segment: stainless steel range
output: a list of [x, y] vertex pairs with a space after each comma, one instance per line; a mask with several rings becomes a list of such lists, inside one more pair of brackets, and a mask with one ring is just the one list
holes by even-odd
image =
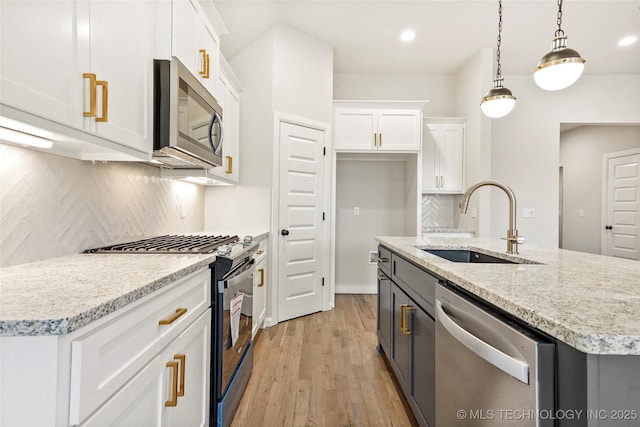
[[216, 254], [216, 258], [210, 265], [212, 272], [212, 324], [210, 384], [210, 427], [229, 426], [252, 371], [253, 361], [251, 333], [252, 333], [252, 310], [251, 306], [255, 265], [254, 255], [258, 247], [258, 243], [248, 236], [241, 240], [236, 236], [222, 235], [166, 235], [146, 239], [86, 250], [85, 253], [120, 254]]

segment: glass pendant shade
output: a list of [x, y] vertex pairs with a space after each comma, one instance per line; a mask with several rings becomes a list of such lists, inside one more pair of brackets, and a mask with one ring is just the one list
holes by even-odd
[[542, 57], [537, 66], [534, 73], [534, 79], [537, 85], [545, 90], [552, 91], [560, 90], [570, 86], [579, 79], [584, 69], [585, 60], [580, 55], [577, 51], [566, 47], [566, 36], [561, 36], [554, 39], [551, 51]]
[[494, 80], [494, 86], [482, 99], [480, 104], [482, 112], [487, 116], [491, 118], [498, 118], [503, 117], [510, 113], [514, 107], [516, 102], [516, 98], [508, 88], [503, 87], [503, 78], [498, 78]]

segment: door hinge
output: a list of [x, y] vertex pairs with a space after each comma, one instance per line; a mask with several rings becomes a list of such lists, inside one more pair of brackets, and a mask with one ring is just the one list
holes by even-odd
[[326, 147], [323, 147], [323, 156], [326, 156]]
[[322, 215], [322, 220], [325, 221], [325, 212], [323, 212]]
[[322, 285], [324, 288], [325, 284], [325, 279], [326, 278], [322, 277]]

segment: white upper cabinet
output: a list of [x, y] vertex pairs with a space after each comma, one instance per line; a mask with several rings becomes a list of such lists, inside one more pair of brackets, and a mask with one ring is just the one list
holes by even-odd
[[198, 3], [194, 0], [172, 0], [172, 34], [171, 47], [172, 55], [179, 59], [193, 75], [197, 77], [210, 92], [214, 94], [219, 64], [220, 38], [221, 30], [213, 27]]
[[209, 171], [209, 175], [215, 178], [221, 178], [225, 183], [237, 184], [239, 181], [240, 155], [240, 88], [237, 79], [222, 57], [221, 60], [224, 65], [220, 67], [218, 74], [214, 96], [223, 108], [223, 121], [224, 127], [222, 153], [223, 161], [223, 166], [214, 168]]
[[[0, 2], [0, 48], [0, 100], [2, 104], [76, 128], [83, 128], [82, 70], [89, 70], [88, 45], [89, 41], [88, 28], [84, 28], [84, 32], [78, 32], [77, 20], [82, 20], [82, 10], [76, 2], [45, 1], [33, 2], [15, 0]], [[84, 22], [88, 19], [85, 13]]]
[[151, 152], [153, 144], [152, 122], [153, 100], [153, 2], [136, 1], [118, 2], [92, 1], [90, 5], [90, 37], [91, 41], [90, 60], [90, 73], [94, 74], [97, 80], [106, 82], [108, 86], [96, 86], [96, 119], [88, 121], [92, 131], [97, 135], [144, 152]]
[[335, 149], [345, 151], [374, 151], [379, 150], [395, 152], [419, 152], [421, 144], [421, 111], [417, 109], [385, 109], [363, 108], [352, 108], [336, 107], [334, 115], [335, 137]]
[[[54, 143], [51, 152], [81, 159], [100, 160], [147, 160], [152, 150], [151, 117], [154, 2], [107, 2], [94, 1], [2, 1], [1, 6], [2, 32], [0, 82], [0, 115], [56, 132], [64, 143]], [[113, 154], [119, 151], [127, 156], [120, 157]]]
[[422, 182], [423, 186], [422, 193], [464, 193], [464, 124], [428, 124], [425, 128], [423, 151], [422, 155], [423, 161]]

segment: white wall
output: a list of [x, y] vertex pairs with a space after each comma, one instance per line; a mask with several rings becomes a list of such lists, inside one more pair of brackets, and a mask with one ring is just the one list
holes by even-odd
[[[558, 182], [560, 123], [640, 123], [640, 75], [585, 75], [571, 87], [557, 92], [545, 92], [536, 86], [531, 75], [505, 75], [505, 85], [509, 87], [517, 98], [517, 105], [509, 115], [492, 122], [492, 177], [512, 187], [517, 197], [518, 205], [518, 228], [527, 241], [540, 246], [558, 247]], [[500, 237], [505, 234], [508, 223], [508, 212], [505, 195], [495, 192], [492, 196], [491, 212], [480, 212], [491, 217], [491, 237]], [[535, 217], [522, 219], [521, 208], [535, 208]]]
[[141, 163], [107, 162], [87, 162], [8, 145], [0, 143], [0, 267], [78, 253], [86, 249], [165, 234], [181, 234], [203, 231], [204, 189], [198, 185], [160, 177], [158, 168]]
[[229, 62], [243, 86], [240, 96], [240, 185], [233, 187], [210, 187], [206, 190], [205, 211], [205, 229], [209, 231], [240, 230], [267, 231], [271, 226], [271, 194], [273, 167], [274, 137], [274, 111], [302, 117], [312, 120], [327, 123], [332, 122], [333, 54], [332, 47], [290, 27], [278, 26], [267, 32]]
[[563, 248], [573, 250], [601, 254], [602, 218], [602, 180], [603, 154], [611, 153], [640, 147], [640, 126], [610, 125], [590, 125], [578, 127], [560, 134], [560, 165], [563, 169]]
[[[336, 173], [336, 293], [377, 293], [376, 264], [369, 264], [368, 257], [370, 251], [378, 252], [374, 236], [398, 236], [405, 235], [406, 225], [405, 206], [408, 200], [407, 159], [399, 154], [394, 160], [388, 160], [389, 156], [379, 155], [380, 160], [360, 160], [368, 157], [355, 154], [338, 154]], [[412, 231], [410, 235], [415, 235], [415, 226], [412, 222], [409, 227]], [[359, 208], [359, 215], [354, 215], [354, 207]]]
[[339, 100], [429, 100], [423, 110], [425, 116], [456, 116], [455, 94], [456, 90], [454, 75], [428, 75], [364, 74], [345, 74], [335, 73], [334, 78], [334, 99]]
[[[491, 87], [493, 79], [493, 49], [487, 48], [480, 50], [466, 62], [456, 76], [456, 116], [466, 117], [465, 130], [465, 189], [477, 182], [491, 178], [491, 152], [492, 148], [491, 129], [492, 121], [481, 113], [480, 106], [480, 100]], [[482, 212], [490, 212], [490, 193], [488, 189], [482, 189], [472, 196], [467, 214], [460, 214], [458, 228], [476, 230], [476, 236], [484, 237], [489, 235], [490, 227], [489, 216]], [[477, 208], [480, 215], [476, 218], [472, 218], [471, 213], [472, 208]]]

